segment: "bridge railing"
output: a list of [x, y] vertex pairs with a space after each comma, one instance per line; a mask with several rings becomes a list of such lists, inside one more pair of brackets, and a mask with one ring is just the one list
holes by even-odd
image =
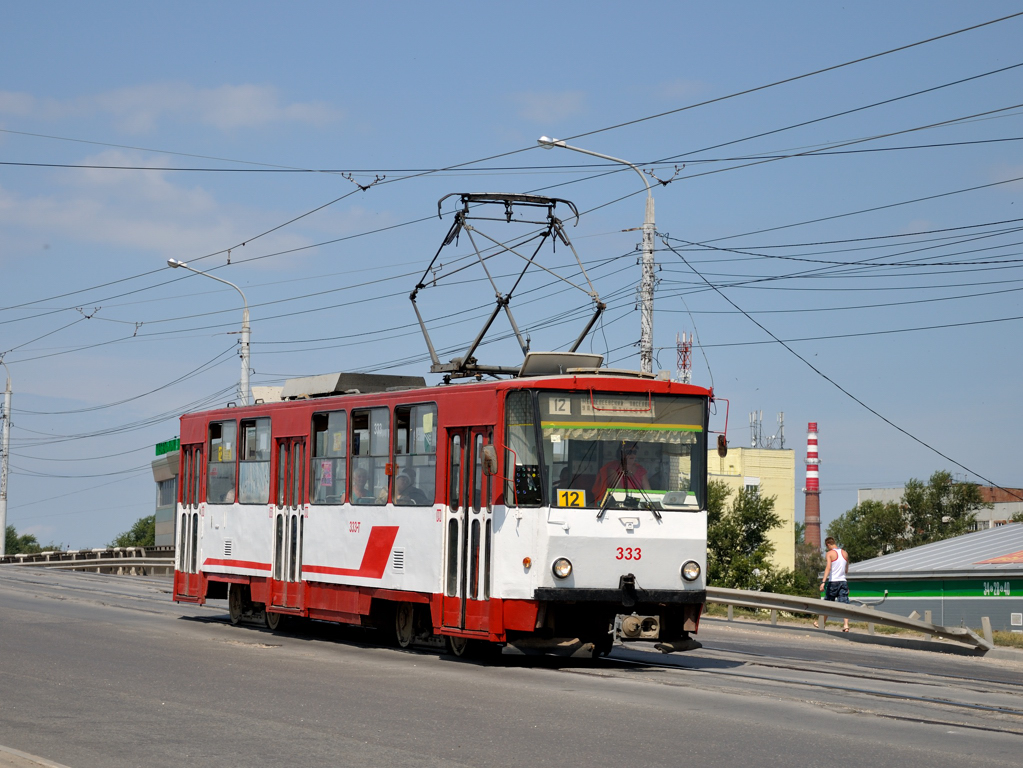
[[871, 606], [862, 606], [826, 601], [815, 598], [714, 587], [707, 587], [707, 602], [749, 608], [775, 610], [835, 617], [912, 630], [965, 644], [986, 651], [995, 647], [990, 639], [978, 635], [969, 628], [944, 626], [910, 617], [905, 617], [880, 611]]
[[108, 573], [134, 575], [172, 575], [174, 568], [174, 546], [155, 546], [151, 547], [113, 547], [76, 550], [59, 550], [28, 554], [8, 555], [0, 559], [0, 564], [28, 567], [40, 567], [59, 570], [81, 570], [99, 573]]

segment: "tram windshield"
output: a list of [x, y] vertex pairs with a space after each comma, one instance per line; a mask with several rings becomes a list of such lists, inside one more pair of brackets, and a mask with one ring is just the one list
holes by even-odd
[[704, 508], [706, 487], [706, 448], [704, 400], [697, 398], [671, 395], [541, 392], [538, 397], [544, 482], [550, 506], [694, 511]]

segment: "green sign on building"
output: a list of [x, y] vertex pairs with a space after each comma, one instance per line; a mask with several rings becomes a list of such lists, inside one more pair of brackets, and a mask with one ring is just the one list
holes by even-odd
[[175, 438], [173, 439], [156, 444], [155, 451], [156, 456], [160, 456], [168, 453], [177, 452], [180, 447], [180, 438]]

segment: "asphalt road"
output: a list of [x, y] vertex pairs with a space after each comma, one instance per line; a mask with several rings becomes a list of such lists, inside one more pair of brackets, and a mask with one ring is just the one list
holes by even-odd
[[[820, 766], [833, 762], [914, 768], [975, 765], [1018, 767], [1023, 749], [1023, 663], [872, 644], [866, 636], [775, 630], [706, 620], [701, 628], [702, 650], [667, 657], [644, 649], [616, 650], [611, 659], [582, 661], [506, 656], [491, 665], [457, 660], [434, 649], [403, 651], [375, 646], [370, 632], [305, 622], [277, 635], [254, 625], [230, 627], [224, 602], [199, 608], [169, 602], [169, 580], [40, 571], [0, 566], [0, 746], [72, 768], [124, 766], [560, 766]], [[33, 766], [19, 757], [0, 750], [0, 766]]]

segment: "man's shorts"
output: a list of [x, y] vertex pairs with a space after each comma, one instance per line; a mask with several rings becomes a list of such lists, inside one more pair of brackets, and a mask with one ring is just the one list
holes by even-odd
[[825, 600], [830, 601], [844, 603], [849, 603], [849, 597], [848, 582], [844, 580], [842, 581], [828, 581], [825, 585]]

